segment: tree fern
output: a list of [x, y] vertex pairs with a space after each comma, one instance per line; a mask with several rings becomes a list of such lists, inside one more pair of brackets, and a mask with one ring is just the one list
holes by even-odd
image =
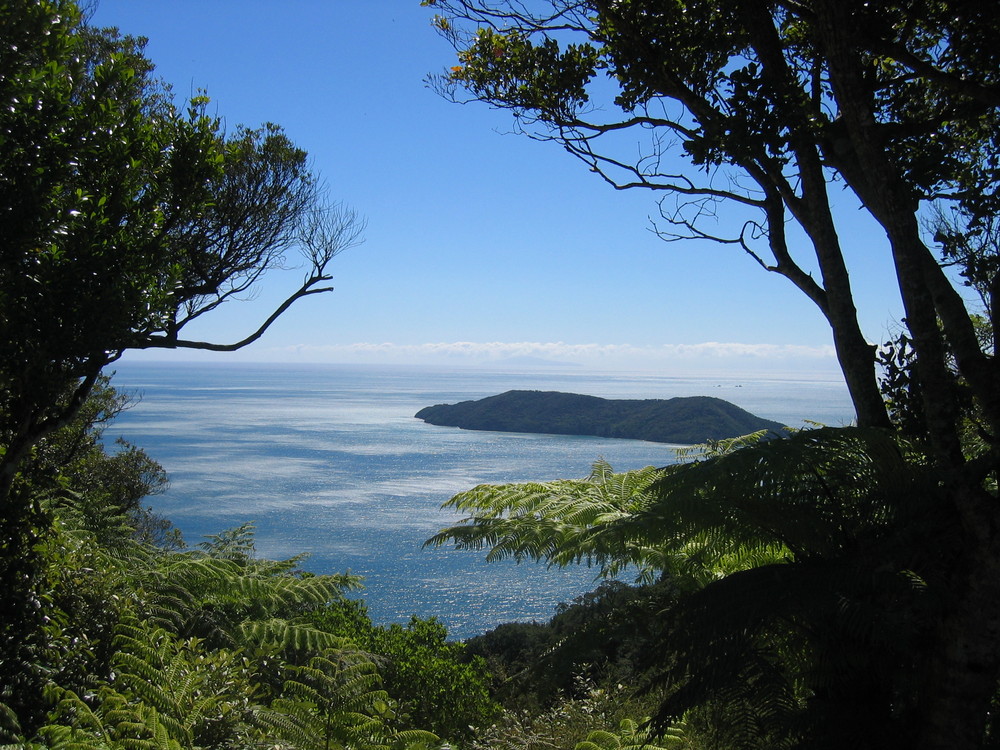
[[437, 744], [435, 735], [414, 730], [400, 731], [393, 727], [393, 702], [380, 687], [380, 678], [370, 658], [356, 649], [326, 649], [302, 666], [284, 665], [285, 679], [281, 695], [268, 706], [259, 701], [263, 697], [251, 660], [238, 651], [217, 648], [209, 651], [197, 638], [181, 639], [165, 630], [136, 620], [121, 624], [116, 640], [119, 651], [114, 660], [114, 679], [83, 698], [72, 691], [53, 686], [50, 693], [55, 706], [50, 724], [38, 733], [45, 746], [89, 750], [191, 750], [204, 747], [282, 746], [274, 743], [285, 740], [292, 749], [346, 747], [375, 750]]
[[648, 726], [627, 718], [620, 721], [617, 731], [597, 730], [590, 733], [585, 741], [576, 744], [575, 750], [675, 750], [686, 746], [682, 724], [675, 725], [659, 735], [653, 735]]
[[316, 652], [330, 649], [347, 650], [356, 650], [350, 642], [345, 639], [303, 623], [292, 622], [278, 617], [267, 620], [253, 620], [241, 624], [239, 640], [246, 647], [252, 650], [272, 646], [285, 651]]
[[165, 732], [184, 747], [210, 745], [213, 741], [241, 734], [255, 694], [248, 660], [239, 653], [220, 649], [205, 651], [197, 639], [180, 640], [163, 630], [139, 626], [124, 629], [119, 638], [120, 654], [118, 660], [120, 674], [117, 681], [129, 699], [129, 709], [137, 708], [140, 723], [151, 724], [147, 719], [152, 718], [157, 732]]
[[180, 640], [166, 631], [136, 621], [122, 626], [116, 640], [120, 650], [115, 659], [114, 681], [101, 687], [84, 700], [71, 691], [53, 687], [52, 694], [57, 699], [53, 722], [39, 733], [43, 737], [86, 746], [143, 750], [190, 750], [244, 741], [252, 734], [249, 719], [256, 706], [253, 700], [255, 693], [248, 661], [237, 653], [222, 650], [206, 651], [196, 639]]
[[[918, 653], [922, 630], [938, 616], [925, 593], [949, 552], [952, 532], [934, 511], [939, 486], [924, 466], [890, 435], [873, 430], [823, 428], [668, 471], [653, 489], [656, 498], [649, 508], [613, 530], [624, 539], [664, 539], [668, 547], [684, 544], [688, 561], [728, 574], [686, 596], [666, 616], [668, 627], [660, 647], [670, 649], [673, 659], [660, 668], [657, 681], [670, 691], [657, 720], [661, 723], [696, 708], [715, 711], [713, 724], [721, 742], [748, 747], [837, 746], [876, 739], [889, 747], [905, 738], [906, 716], [918, 691], [912, 654]], [[768, 550], [781, 553], [768, 561]]]
[[218, 536], [197, 550], [165, 553], [148, 549], [133, 560], [133, 573], [144, 614], [163, 627], [182, 634], [204, 638], [210, 645], [223, 647], [260, 646], [264, 641], [284, 647], [301, 647], [315, 650], [335, 645], [329, 637], [295, 620], [312, 608], [343, 598], [344, 592], [359, 587], [359, 578], [351, 575], [301, 575], [298, 571], [299, 558], [281, 561], [259, 560], [253, 556], [253, 526], [248, 524]]
[[650, 569], [649, 551], [641, 545], [608, 548], [595, 531], [629, 517], [649, 502], [648, 489], [661, 473], [652, 467], [616, 475], [606, 462], [598, 461], [586, 480], [558, 480], [553, 482], [479, 486], [452, 498], [444, 506], [472, 513], [459, 524], [443, 530], [427, 541], [427, 545], [440, 546], [450, 541], [462, 549], [490, 549], [487, 559], [544, 560], [553, 565], [563, 566], [583, 561], [600, 565], [603, 574], [610, 575], [630, 564], [645, 572]]
[[259, 714], [258, 721], [271, 732], [300, 750], [327, 750], [331, 748], [355, 748], [359, 750], [388, 750], [394, 747], [430, 747], [439, 743], [432, 733], [413, 730], [399, 731], [393, 729], [394, 703], [380, 686], [381, 681], [374, 664], [362, 654], [339, 651], [326, 651], [309, 660], [305, 665], [289, 667], [281, 696], [272, 703], [269, 711]]
[[[905, 721], [919, 691], [912, 658], [929, 623], [942, 616], [926, 593], [954, 549], [954, 529], [941, 519], [938, 483], [920, 460], [891, 435], [877, 430], [820, 428], [765, 443], [752, 439], [711, 447], [686, 463], [617, 476], [600, 463], [588, 480], [479, 487], [455, 497], [447, 504], [470, 514], [460, 525], [444, 530], [427, 543], [490, 549], [490, 558], [536, 559], [559, 565], [596, 560], [605, 575], [632, 565], [647, 577], [668, 575], [688, 593], [663, 614], [656, 681], [668, 695], [655, 721], [659, 729], [691, 710], [711, 713], [718, 742], [732, 747], [837, 746], [868, 730], [890, 744], [905, 736]], [[840, 728], [822, 740], [818, 726]]]

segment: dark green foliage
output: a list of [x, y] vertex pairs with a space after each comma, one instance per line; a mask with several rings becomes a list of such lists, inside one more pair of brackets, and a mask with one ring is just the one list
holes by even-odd
[[165, 490], [169, 483], [163, 468], [142, 450], [119, 438], [110, 452], [102, 439], [106, 426], [131, 405], [133, 398], [110, 387], [110, 377], [101, 376], [79, 411], [65, 426], [44, 438], [21, 468], [21, 477], [39, 494], [47, 493], [65, 512], [77, 514], [75, 525], [101, 535], [102, 545], [114, 546], [109, 534], [130, 535], [164, 546], [178, 546], [183, 544], [176, 529], [143, 504], [144, 500]]
[[[128, 547], [139, 535], [173, 546], [179, 538], [169, 525], [140, 503], [146, 496], [163, 488], [167, 482], [162, 468], [139, 449], [122, 442], [115, 453], [107, 453], [101, 438], [105, 427], [129, 402], [102, 379], [73, 420], [38, 444], [22, 469], [15, 502], [1, 507], [6, 538], [0, 553], [4, 607], [0, 613], [0, 701], [13, 707], [26, 728], [37, 722], [46, 706], [41, 697], [43, 684], [51, 678], [72, 689], [82, 689], [91, 675], [106, 673], [111, 652], [109, 631], [119, 614], [114, 598], [120, 593], [112, 580], [98, 572], [106, 564], [92, 543], [116, 555]], [[41, 666], [58, 653], [58, 666]]]
[[624, 695], [630, 695], [646, 682], [651, 665], [649, 654], [662, 626], [661, 612], [673, 604], [678, 593], [668, 581], [632, 587], [620, 581], [605, 581], [594, 591], [578, 597], [570, 604], [562, 603], [548, 623], [509, 623], [467, 641], [467, 652], [482, 656], [490, 667], [498, 699], [508, 708], [548, 709], [562, 696], [580, 698], [581, 677], [585, 677], [590, 683], [615, 689]]
[[785, 429], [780, 423], [756, 417], [730, 403], [711, 397], [674, 398], [666, 400], [613, 400], [567, 393], [532, 391], [510, 391], [500, 395], [451, 405], [438, 405], [421, 409], [415, 416], [431, 424], [478, 430], [579, 435], [646, 440], [656, 442], [690, 444], [732, 438], [763, 429], [782, 435]]
[[434, 619], [424, 620], [413, 617], [405, 627], [397, 624], [373, 629], [369, 649], [377, 655], [386, 658], [380, 667], [388, 688], [400, 702], [400, 710], [406, 714], [413, 726], [425, 726], [444, 737], [457, 741], [468, 740], [479, 727], [487, 726], [496, 713], [496, 707], [488, 694], [485, 665], [481, 660], [467, 657], [463, 644], [447, 641], [447, 630]]
[[468, 654], [482, 657], [486, 661], [492, 680], [491, 690], [502, 704], [508, 707], [533, 707], [539, 704], [537, 693], [549, 698], [553, 695], [548, 689], [539, 687], [532, 669], [538, 665], [538, 659], [549, 651], [555, 641], [555, 637], [548, 623], [530, 622], [503, 623], [492, 630], [466, 640]]
[[708, 713], [722, 745], [832, 747], [873, 738], [884, 747], [908, 747], [923, 686], [923, 652], [935, 624], [944, 616], [942, 594], [947, 588], [945, 577], [957, 552], [957, 531], [941, 511], [939, 487], [929, 469], [883, 434], [856, 430], [820, 430], [685, 467], [662, 479], [649, 509], [623, 524], [622, 534], [653, 538], [664, 534], [694, 541], [689, 564], [713, 565], [726, 558], [743, 558], [758, 544], [776, 543], [786, 550], [784, 559], [755, 563], [683, 596], [664, 618], [664, 637], [655, 650], [672, 654], [656, 680], [669, 690], [659, 718], [661, 722], [696, 707]]
[[702, 746], [688, 742], [682, 727], [675, 727], [661, 741], [629, 718], [622, 718], [634, 709], [639, 709], [620, 685], [601, 688], [584, 679], [578, 679], [574, 685], [571, 695], [557, 696], [550, 708], [539, 710], [507, 710], [469, 746], [474, 750], [550, 750], [554, 748], [580, 748], [580, 744], [591, 738], [604, 750], [619, 750], [623, 739], [629, 747], [628, 738], [636, 734], [644, 739], [639, 744], [653, 748], [670, 747], [679, 750], [701, 750]]
[[[466, 534], [459, 526], [442, 533], [470, 546], [531, 550], [532, 556], [562, 564], [593, 555], [659, 566], [662, 582], [652, 589], [610, 587], [560, 613], [547, 628], [522, 626], [490, 634], [479, 648], [497, 658], [506, 651], [509, 680], [560, 679], [593, 663], [599, 677], [647, 678], [664, 696], [655, 725], [664, 731], [685, 715], [721, 747], [836, 747], [873, 737], [885, 747], [904, 747], [915, 739], [912, 732], [926, 686], [924, 653], [948, 607], [948, 578], [958, 556], [960, 530], [943, 510], [940, 482], [919, 454], [882, 431], [855, 428], [802, 431], [785, 440], [763, 442], [656, 471], [651, 482], [619, 484], [632, 487], [612, 509], [590, 483], [568, 482], [486, 488], [463, 494], [463, 508], [476, 511]], [[522, 654], [510, 636], [529, 642]]]
[[[175, 104], [168, 86], [155, 78], [142, 41], [86, 26], [73, 0], [17, 0], [0, 6], [0, 157], [0, 231], [6, 246], [0, 260], [0, 481], [0, 502], [6, 503], [20, 465], [37, 442], [73, 418], [104, 368], [129, 348], [236, 350], [256, 340], [291, 304], [304, 297], [329, 290], [327, 266], [339, 251], [355, 242], [361, 229], [351, 213], [325, 204], [303, 153], [275, 125], [226, 131], [221, 119], [207, 115], [209, 99], [201, 95], [182, 105]], [[299, 287], [241, 341], [222, 343], [184, 339], [184, 327], [229, 301], [247, 296], [270, 270], [289, 268], [288, 253], [298, 251], [308, 269]]]
[[[0, 611], [0, 741], [21, 745], [30, 737], [48, 746], [85, 748], [246, 746], [274, 737], [322, 748], [320, 737], [342, 736], [371, 748], [436, 743], [435, 736], [419, 730], [411, 718], [397, 715], [396, 700], [382, 690], [378, 664], [355, 644], [375, 632], [361, 605], [344, 600], [343, 592], [357, 586], [354, 576], [309, 575], [300, 571], [301, 557], [276, 562], [256, 558], [252, 524], [223, 532], [192, 548], [149, 544], [141, 500], [166, 482], [161, 468], [135, 447], [109, 455], [101, 440], [104, 428], [127, 402], [103, 381], [73, 421], [38, 444], [20, 476], [15, 491], [31, 494], [35, 514], [17, 542], [30, 541], [30, 555], [14, 555], [7, 546], [0, 561], [19, 578], [4, 580], [9, 606]], [[406, 659], [424, 664], [423, 685], [437, 683], [438, 717], [472, 716], [472, 710], [452, 714], [450, 709], [479, 701], [492, 706], [472, 668], [456, 661], [457, 644], [446, 644], [443, 627], [427, 624], [413, 643], [389, 636], [387, 643], [399, 645], [391, 663], [405, 666], [397, 680], [409, 698], [421, 697]], [[330, 682], [331, 700], [354, 701], [349, 712], [325, 715], [296, 688], [319, 661], [345, 664], [369, 687], [358, 693], [356, 678]], [[333, 628], [316, 627], [313, 615], [340, 612]], [[446, 700], [448, 679], [460, 682], [462, 700]]]
[[[880, 387], [886, 400], [887, 409], [896, 429], [909, 440], [927, 447], [928, 431], [926, 408], [922, 396], [922, 388], [917, 372], [917, 359], [912, 340], [904, 333], [900, 333], [895, 339], [885, 342], [879, 350], [878, 360], [882, 368]], [[958, 372], [953, 355], [949, 354], [948, 377], [950, 390], [956, 403], [960, 406], [960, 416], [956, 425], [962, 449], [968, 456], [982, 456], [992, 438], [982, 411], [981, 402]], [[984, 349], [993, 349], [993, 330], [988, 318], [974, 315], [973, 320]]]
[[46, 611], [50, 605], [48, 593], [55, 576], [48, 563], [51, 542], [49, 532], [52, 517], [42, 511], [37, 502], [28, 500], [29, 511], [16, 514], [0, 513], [0, 598], [4, 603], [0, 616], [0, 705], [6, 706], [13, 716], [16, 729], [32, 729], [46, 708], [40, 693], [47, 679], [47, 669], [43, 656], [50, 648], [53, 638], [62, 638], [60, 630], [49, 627], [49, 617]]
[[886, 399], [887, 408], [896, 428], [912, 439], [919, 440], [921, 436], [926, 434], [926, 422], [920, 390], [920, 383], [914, 371], [915, 357], [911, 340], [902, 332], [896, 339], [884, 343], [879, 352], [879, 362], [882, 368], [880, 387]]
[[350, 640], [363, 650], [372, 654], [383, 680], [385, 689], [398, 703], [396, 710], [398, 725], [406, 727], [422, 727], [452, 741], [465, 741], [472, 737], [477, 729], [488, 725], [499, 709], [488, 692], [489, 678], [485, 662], [460, 643], [448, 641], [446, 628], [433, 618], [426, 620], [413, 617], [407, 625], [374, 626], [361, 602], [344, 600], [310, 614], [310, 620], [318, 627]]

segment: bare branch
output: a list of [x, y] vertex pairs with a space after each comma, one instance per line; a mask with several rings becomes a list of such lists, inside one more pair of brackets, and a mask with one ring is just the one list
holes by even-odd
[[230, 290], [203, 306], [194, 314], [181, 319], [164, 335], [151, 335], [138, 342], [134, 348], [185, 348], [215, 351], [236, 351], [258, 340], [278, 317], [282, 315], [294, 302], [306, 296], [333, 291], [333, 287], [317, 287], [316, 285], [332, 279], [326, 269], [334, 257], [345, 250], [360, 244], [365, 222], [359, 219], [355, 212], [339, 204], [325, 208], [316, 208], [307, 212], [302, 216], [296, 231], [296, 236], [301, 254], [309, 263], [310, 270], [300, 287], [272, 312], [257, 330], [242, 340], [228, 344], [182, 339], [177, 335], [185, 325], [203, 313], [216, 308], [232, 296], [234, 292]]
[[911, 70], [914, 78], [929, 80], [991, 108], [1000, 106], [1000, 86], [983, 84], [969, 77], [962, 77], [941, 69], [930, 61], [922, 58], [907, 49], [904, 44], [891, 42], [887, 40], [880, 40], [880, 43], [871, 45], [871, 51], [878, 55], [887, 57]]
[[151, 336], [129, 348], [140, 349], [162, 348], [169, 349], [194, 349], [223, 352], [236, 351], [260, 339], [270, 326], [299, 299], [310, 295], [334, 291], [332, 287], [311, 288], [314, 284], [330, 280], [331, 276], [322, 276], [309, 279], [294, 293], [275, 309], [256, 331], [238, 342], [227, 344], [173, 338], [168, 336]]

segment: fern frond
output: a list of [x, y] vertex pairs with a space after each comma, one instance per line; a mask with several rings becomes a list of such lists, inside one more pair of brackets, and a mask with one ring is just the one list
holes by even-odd
[[628, 718], [620, 720], [617, 732], [605, 730], [596, 730], [589, 733], [586, 740], [577, 744], [574, 750], [666, 750], [686, 744], [683, 729], [683, 721], [670, 725], [661, 730], [658, 734], [653, 734], [648, 721], [642, 724]]
[[[51, 718], [58, 722], [66, 721], [74, 731], [72, 737], [74, 742], [80, 740], [76, 733], [82, 730], [92, 738], [104, 740], [107, 736], [104, 722], [92, 709], [88, 703], [84, 701], [73, 691], [54, 684], [47, 685], [44, 692], [46, 699], [55, 705]], [[63, 741], [68, 741], [65, 734]], [[55, 728], [56, 724], [46, 730]]]
[[536, 560], [560, 566], [587, 561], [601, 566], [601, 575], [614, 575], [631, 566], [646, 581], [667, 570], [695, 587], [737, 570], [830, 553], [864, 536], [881, 533], [908, 490], [920, 476], [893, 437], [877, 430], [827, 428], [797, 432], [787, 439], [762, 442], [763, 432], [711, 447], [711, 456], [695, 462], [615, 474], [605, 462], [596, 463], [589, 479], [476, 487], [453, 497], [444, 506], [472, 513], [459, 524], [443, 530], [424, 543], [436, 547], [452, 541], [459, 549], [488, 549], [487, 559]]
[[595, 730], [588, 735], [587, 740], [581, 742], [576, 745], [576, 750], [621, 750], [622, 746], [622, 742], [618, 736], [610, 732], [602, 730]]
[[[203, 544], [202, 549], [148, 556], [136, 562], [136, 576], [142, 601], [140, 607], [152, 624], [177, 632], [195, 635], [207, 639], [211, 645], [230, 648], [246, 645], [242, 640], [243, 635], [253, 636], [259, 641], [269, 626], [252, 624], [256, 622], [266, 622], [341, 599], [346, 591], [360, 587], [360, 578], [348, 574], [312, 576], [299, 575], [300, 556], [281, 561], [257, 560], [253, 555], [253, 526], [248, 524], [222, 534]], [[298, 647], [307, 647], [305, 632], [287, 631], [298, 639]], [[323, 636], [313, 634], [313, 640]]]
[[273, 645], [287, 650], [304, 651], [322, 651], [326, 649], [346, 649], [351, 647], [350, 642], [345, 639], [314, 627], [278, 618], [273, 618], [266, 620], [256, 620], [243, 623], [239, 626], [242, 642], [249, 646], [259, 647]]
[[249, 522], [234, 528], [226, 530], [216, 535], [206, 535], [206, 541], [199, 543], [198, 547], [211, 557], [217, 559], [222, 559], [241, 562], [255, 558], [255, 523]]
[[699, 565], [729, 571], [767, 561], [828, 554], [863, 535], [881, 532], [907, 486], [911, 488], [919, 475], [892, 437], [877, 430], [841, 429], [802, 431], [785, 440], [775, 440], [704, 461], [668, 467], [649, 491], [653, 496], [647, 507], [615, 526], [608, 538], [622, 544], [650, 544], [682, 552]]
[[0, 700], [0, 742], [3, 742], [20, 734], [21, 728], [17, 713], [6, 703]]
[[457, 525], [443, 530], [425, 542], [425, 546], [440, 546], [451, 541], [460, 549], [489, 549], [487, 560], [505, 559], [547, 561], [550, 565], [563, 566], [581, 562], [619, 566], [624, 556], [628, 564], [643, 568], [642, 549], [632, 547], [626, 550], [607, 548], [596, 531], [629, 517], [648, 502], [647, 491], [661, 471], [652, 467], [616, 475], [604, 461], [595, 464], [590, 476], [584, 480], [560, 480], [551, 482], [498, 485], [482, 485], [453, 497], [444, 506], [475, 513]]
[[758, 445], [775, 434], [766, 429], [738, 437], [716, 440], [709, 440], [704, 443], [687, 446], [681, 446], [674, 449], [674, 456], [681, 462], [694, 460], [714, 458], [732, 453], [739, 449]]
[[329, 649], [308, 660], [306, 665], [289, 667], [281, 696], [275, 699], [267, 710], [259, 712], [255, 720], [271, 735], [282, 739], [298, 748], [356, 747], [371, 750], [412, 747], [416, 750], [438, 744], [438, 738], [430, 733], [418, 731], [395, 733], [385, 722], [385, 717], [392, 715], [392, 701], [380, 686], [381, 679], [373, 663], [360, 651]]

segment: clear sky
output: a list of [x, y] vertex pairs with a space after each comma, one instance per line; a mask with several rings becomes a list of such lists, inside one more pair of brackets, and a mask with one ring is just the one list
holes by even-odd
[[[737, 250], [703, 243], [663, 243], [649, 230], [657, 196], [647, 192], [616, 192], [557, 147], [510, 134], [511, 115], [479, 104], [457, 105], [445, 101], [424, 85], [425, 77], [455, 64], [454, 52], [431, 28], [432, 13], [416, 0], [99, 0], [92, 22], [149, 38], [147, 54], [181, 99], [206, 89], [215, 112], [231, 126], [277, 122], [310, 157], [333, 197], [354, 209], [368, 222], [364, 242], [333, 261], [335, 292], [301, 300], [256, 344], [236, 354], [210, 356], [232, 360], [483, 364], [523, 356], [596, 367], [656, 370], [666, 375], [696, 372], [836, 372], [829, 329], [818, 310], [783, 278], [767, 273]], [[872, 341], [885, 341], [901, 314], [882, 233], [854, 209], [845, 209], [845, 237], [863, 328]], [[221, 341], [242, 339], [300, 277], [294, 272], [273, 277], [254, 300], [218, 311], [198, 334]], [[157, 358], [193, 359], [194, 353], [155, 353]]]

